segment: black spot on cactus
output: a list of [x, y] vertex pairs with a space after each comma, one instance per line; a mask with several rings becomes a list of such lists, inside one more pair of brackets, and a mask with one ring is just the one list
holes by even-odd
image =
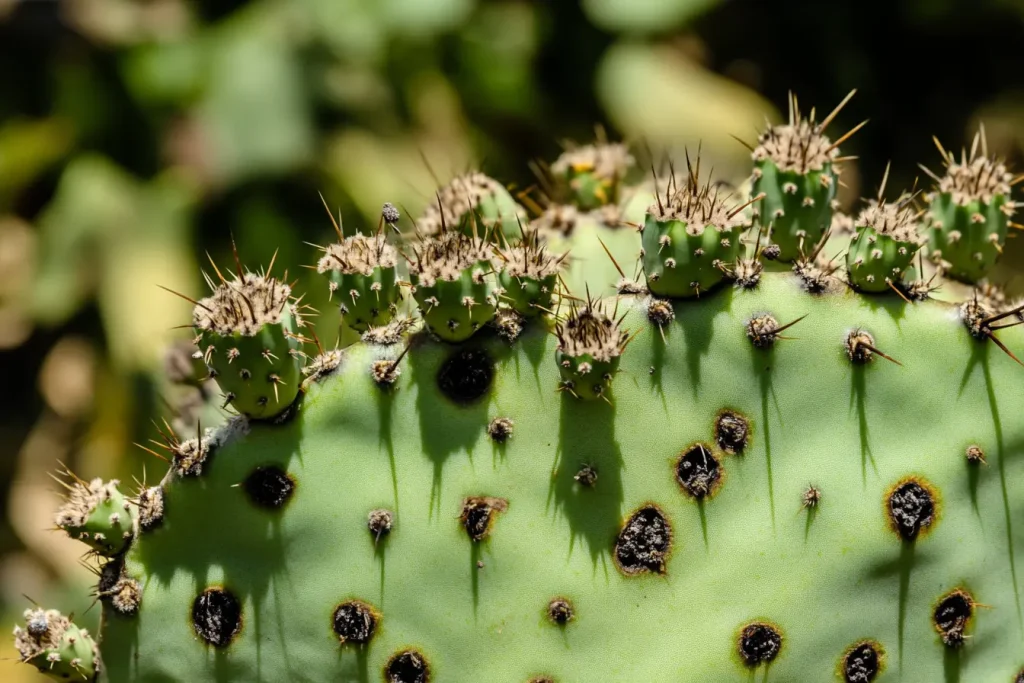
[[871, 641], [864, 641], [851, 646], [844, 655], [841, 665], [841, 674], [845, 683], [870, 683], [876, 679], [881, 670], [884, 651], [878, 643]]
[[1014, 683], [1024, 683], [1024, 668], [1022, 668], [1018, 673], [1014, 679]]
[[398, 653], [391, 657], [385, 667], [384, 673], [387, 683], [428, 683], [430, 676], [430, 670], [427, 660], [419, 651], [409, 649]]
[[778, 655], [782, 646], [782, 633], [775, 625], [763, 622], [754, 622], [744, 626], [740, 632], [738, 642], [738, 651], [745, 665], [752, 668], [771, 663]]
[[194, 599], [192, 610], [192, 620], [195, 631], [199, 637], [207, 643], [219, 648], [228, 646], [242, 629], [242, 613], [240, 601], [230, 592], [222, 588], [209, 588]]
[[332, 619], [332, 628], [342, 644], [347, 643], [358, 645], [366, 645], [375, 634], [379, 618], [375, 610], [369, 605], [360, 601], [352, 600], [341, 604], [335, 609]]
[[460, 518], [461, 523], [472, 541], [479, 542], [488, 536], [497, 513], [504, 512], [508, 506], [507, 500], [489, 497], [471, 497], [464, 500], [463, 507]]
[[656, 505], [646, 505], [631, 515], [624, 525], [618, 536], [615, 547], [615, 560], [621, 571], [628, 575], [635, 575], [647, 572], [661, 574], [665, 573], [665, 564], [671, 547], [672, 533], [668, 519]]
[[530, 679], [529, 683], [555, 683], [554, 679], [546, 676], [537, 677]]
[[698, 443], [685, 450], [678, 460], [676, 466], [676, 479], [685, 492], [699, 501], [714, 494], [720, 483], [722, 474], [720, 464], [716, 457], [712, 453], [710, 447], [702, 443]]
[[720, 448], [728, 453], [736, 454], [742, 453], [748, 443], [750, 432], [750, 424], [745, 416], [730, 410], [724, 410], [716, 417], [715, 428], [715, 438]]
[[549, 619], [557, 625], [564, 626], [575, 618], [575, 610], [571, 602], [565, 598], [557, 597], [550, 601], [547, 608], [547, 614]]
[[889, 492], [886, 505], [890, 522], [897, 534], [905, 541], [911, 542], [917, 539], [920, 533], [927, 530], [935, 521], [937, 512], [937, 497], [928, 482], [915, 478], [907, 478], [896, 484]]
[[461, 349], [451, 354], [443, 363], [437, 374], [437, 383], [442, 394], [455, 403], [468, 404], [479, 400], [486, 394], [492, 383], [494, 375], [494, 362], [486, 351], [479, 349]]
[[935, 608], [933, 614], [933, 622], [944, 644], [951, 648], [958, 648], [963, 645], [966, 630], [970, 620], [973, 616], [975, 603], [970, 594], [961, 589], [956, 589], [941, 598]]
[[268, 509], [276, 509], [282, 507], [290, 498], [294, 492], [296, 484], [290, 475], [278, 467], [272, 465], [258, 467], [243, 481], [243, 489], [252, 503], [260, 507]]

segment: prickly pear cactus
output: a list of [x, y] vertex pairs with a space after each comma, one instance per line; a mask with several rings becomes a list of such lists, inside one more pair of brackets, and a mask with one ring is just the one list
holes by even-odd
[[[880, 195], [857, 219], [844, 271], [827, 253], [824, 208], [767, 226], [744, 208], [773, 196], [767, 187], [748, 198], [720, 196], [694, 173], [655, 185], [628, 264], [642, 264], [642, 280], [615, 264], [611, 298], [563, 287], [573, 254], [531, 222], [513, 236], [481, 216], [431, 209], [399, 251], [388, 234], [326, 252], [324, 271], [358, 311], [378, 292], [388, 301], [414, 300], [414, 313], [388, 307], [343, 319], [363, 340], [343, 350], [321, 348], [300, 334], [295, 295], [270, 276], [240, 271], [196, 304], [197, 342], [237, 414], [223, 427], [182, 438], [164, 432], [170, 470], [160, 483], [130, 494], [113, 482], [71, 480], [71, 496], [56, 521], [101, 564], [102, 632], [93, 638], [57, 612], [31, 608], [14, 636], [22, 660], [59, 680], [155, 683], [253, 681], [517, 682], [669, 681], [1020, 682], [1024, 676], [1024, 390], [1024, 306], [1004, 303], [989, 286], [958, 305], [935, 301], [910, 264], [929, 231], [942, 230], [905, 195], [890, 204]], [[617, 194], [591, 167], [558, 164], [584, 208]], [[411, 283], [395, 278], [394, 253], [407, 254]], [[802, 186], [813, 199], [826, 188], [820, 178]]]

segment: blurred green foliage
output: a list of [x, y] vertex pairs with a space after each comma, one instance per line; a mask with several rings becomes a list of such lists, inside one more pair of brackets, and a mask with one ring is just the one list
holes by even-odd
[[[57, 504], [47, 475], [61, 458], [84, 475], [117, 472], [142, 478], [148, 456], [130, 444], [153, 437], [152, 420], [165, 417], [182, 430], [217, 414], [197, 387], [167, 380], [165, 352], [170, 341], [188, 339], [189, 305], [156, 285], [198, 297], [208, 253], [221, 267], [232, 267], [232, 235], [245, 263], [255, 267], [276, 259], [322, 314], [316, 331], [328, 345], [338, 339], [337, 318], [324, 281], [306, 268], [333, 233], [316, 193], [341, 210], [347, 230], [375, 225], [383, 201], [416, 215], [451, 174], [476, 166], [520, 189], [530, 186], [529, 160], [555, 157], [562, 139], [587, 140], [599, 124], [613, 135], [656, 150], [703, 144], [704, 157], [722, 179], [740, 182], [750, 166], [747, 153], [731, 136], [750, 139], [792, 88], [806, 105], [828, 110], [852, 88], [860, 89], [838, 126], [871, 116], [872, 124], [843, 149], [864, 159], [845, 177], [845, 204], [877, 184], [886, 161], [893, 161], [893, 190], [912, 184], [918, 161], [938, 165], [930, 135], [957, 149], [984, 118], [991, 146], [1019, 164], [1024, 138], [1024, 4], [1018, 0], [840, 0], [824, 3], [807, 0], [546, 0], [0, 0], [0, 270], [0, 372], [6, 384], [0, 430], [0, 614], [24, 608], [23, 592], [40, 601], [90, 577], [77, 563], [77, 548], [36, 527]], [[1022, 291], [1020, 238], [1007, 253], [999, 281]]]

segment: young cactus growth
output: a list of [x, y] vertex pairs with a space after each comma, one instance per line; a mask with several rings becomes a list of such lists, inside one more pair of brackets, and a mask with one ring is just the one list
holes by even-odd
[[[332, 297], [336, 293], [340, 299], [339, 306], [343, 322], [356, 332], [363, 333], [371, 326], [385, 325], [394, 317], [401, 295], [397, 281], [398, 251], [387, 242], [384, 231], [379, 230], [372, 236], [360, 234], [344, 237], [340, 225], [331, 218], [339, 238], [339, 243], [328, 246], [317, 265], [317, 271], [329, 277]], [[382, 221], [392, 223], [387, 216], [382, 216]]]
[[35, 608], [24, 611], [25, 627], [16, 626], [14, 630], [15, 645], [22, 662], [35, 666], [40, 672], [57, 681], [95, 681], [101, 667], [99, 651], [95, 642], [86, 630], [80, 628], [58, 611]]
[[813, 109], [809, 118], [802, 118], [795, 96], [790, 94], [789, 122], [785, 125], [771, 126], [758, 138], [758, 145], [751, 151], [754, 162], [752, 192], [763, 197], [754, 207], [761, 226], [770, 229], [772, 241], [780, 247], [779, 260], [792, 262], [820, 241], [831, 222], [838, 181], [837, 162], [840, 161], [838, 147], [865, 124], [859, 125], [833, 143], [824, 133], [827, 127], [854, 95], [854, 90], [820, 123], [816, 122]]
[[550, 254], [535, 231], [524, 231], [522, 239], [516, 244], [497, 251], [498, 258], [503, 262], [503, 268], [498, 276], [502, 291], [501, 296], [516, 312], [525, 317], [536, 317], [546, 310], [552, 310], [556, 287], [561, 266], [568, 254], [556, 255]]
[[727, 197], [720, 195], [718, 188], [712, 186], [710, 180], [701, 185], [699, 178], [700, 166], [698, 158], [695, 170], [687, 157], [688, 176], [684, 187], [678, 188], [674, 180], [669, 183], [665, 198], [658, 196], [656, 202], [649, 207], [642, 233], [642, 259], [649, 290], [656, 295], [677, 298], [697, 297], [721, 283], [727, 276], [727, 265], [738, 260], [742, 248], [740, 237], [748, 222], [742, 211], [749, 203], [734, 207], [730, 206]]
[[628, 332], [621, 327], [621, 321], [604, 313], [599, 303], [588, 299], [581, 308], [573, 304], [568, 318], [556, 326], [555, 334], [558, 342], [555, 355], [561, 378], [560, 389], [568, 392], [577, 398], [589, 400], [599, 398], [606, 400], [613, 380], [618, 370], [621, 355], [629, 342]]
[[605, 206], [618, 204], [621, 199], [622, 180], [635, 161], [625, 144], [600, 142], [568, 149], [551, 165], [550, 171], [555, 181], [557, 193], [566, 202], [583, 211], [592, 211]]
[[135, 509], [119, 490], [117, 479], [106, 482], [98, 478], [86, 482], [72, 475], [74, 482], [66, 486], [69, 491], [67, 500], [57, 513], [55, 518], [56, 526], [66, 532], [70, 537], [86, 543], [99, 555], [112, 556], [120, 554], [128, 545], [134, 534]]
[[457, 232], [444, 231], [439, 238], [427, 238], [414, 248], [414, 257], [409, 264], [414, 286], [414, 297], [420, 308], [424, 322], [433, 333], [445, 341], [454, 342], [464, 341], [493, 319], [496, 311], [498, 294], [491, 275], [496, 266], [492, 263], [493, 247], [484, 239]]
[[426, 237], [438, 237], [451, 226], [459, 226], [465, 233], [470, 233], [473, 226], [479, 223], [489, 234], [502, 233], [509, 238], [519, 234], [519, 224], [528, 220], [523, 210], [501, 183], [480, 172], [471, 172], [456, 177], [438, 191], [436, 202], [428, 204], [423, 214], [416, 222], [417, 232]]
[[871, 200], [855, 221], [855, 232], [851, 239], [846, 258], [850, 284], [860, 291], [877, 293], [901, 286], [921, 245], [918, 229], [918, 213], [912, 205], [913, 195], [904, 194], [896, 202], [885, 202], [882, 198], [888, 173], [888, 169], [876, 199]]
[[243, 272], [239, 263], [237, 275], [229, 281], [214, 267], [221, 281], [215, 288], [212, 295], [196, 303], [193, 314], [193, 326], [198, 333], [197, 341], [204, 358], [225, 394], [225, 398], [239, 413], [255, 419], [269, 419], [279, 414], [292, 404], [298, 393], [303, 362], [300, 337], [296, 333], [303, 324], [297, 304], [291, 300], [291, 287], [267, 274]]
[[931, 226], [930, 243], [930, 256], [949, 277], [968, 283], [974, 283], [985, 277], [1000, 257], [1006, 240], [1008, 227], [1017, 205], [1010, 197], [1013, 178], [1002, 161], [989, 157], [983, 129], [975, 137], [969, 156], [965, 152], [959, 161], [934, 138], [946, 168], [946, 174], [940, 178], [926, 169], [935, 182], [934, 191], [927, 196]]

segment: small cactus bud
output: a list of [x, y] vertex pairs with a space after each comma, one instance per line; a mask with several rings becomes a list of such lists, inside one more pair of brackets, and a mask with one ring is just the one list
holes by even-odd
[[119, 492], [117, 480], [106, 482], [98, 478], [87, 483], [75, 477], [74, 483], [70, 485], [68, 498], [56, 515], [56, 525], [73, 538], [81, 540], [90, 546], [98, 553], [109, 557], [119, 554], [127, 547], [134, 534], [135, 507]]
[[15, 644], [22, 662], [33, 665], [42, 673], [57, 681], [77, 680], [94, 681], [101, 668], [99, 651], [95, 642], [90, 635], [56, 610], [37, 609], [25, 610], [24, 616], [26, 623], [26, 628], [16, 627], [14, 631]]

